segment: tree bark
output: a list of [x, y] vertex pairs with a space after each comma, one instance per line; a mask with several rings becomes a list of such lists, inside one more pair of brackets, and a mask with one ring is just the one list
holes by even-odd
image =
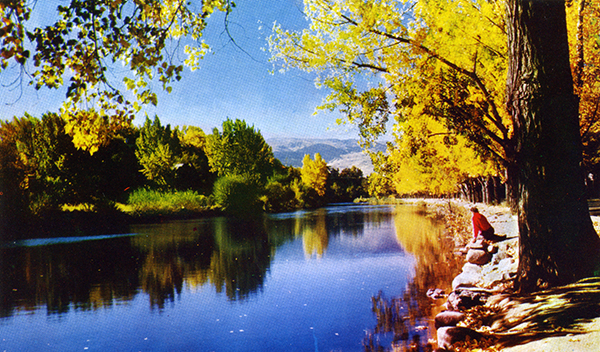
[[578, 118], [578, 103], [573, 91], [573, 83], [569, 62], [565, 7], [564, 0], [507, 0], [507, 25], [509, 56], [507, 84], [507, 107], [515, 122], [517, 176], [518, 188], [518, 218], [520, 238], [520, 259], [517, 285], [521, 292], [531, 292], [548, 287], [565, 284], [593, 274], [599, 257], [600, 240], [593, 228], [585, 197], [584, 180], [581, 167], [582, 150]]

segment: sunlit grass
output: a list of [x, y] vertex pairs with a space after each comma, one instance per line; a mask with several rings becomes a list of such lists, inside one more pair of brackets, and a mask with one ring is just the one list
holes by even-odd
[[90, 212], [95, 210], [95, 206], [93, 204], [87, 203], [82, 203], [78, 204], [64, 204], [60, 207], [62, 211], [70, 212], [79, 211]]
[[197, 193], [193, 191], [161, 191], [146, 189], [139, 189], [132, 192], [129, 196], [127, 204], [118, 206], [121, 210], [136, 215], [151, 215], [166, 214], [189, 213], [200, 212], [212, 209], [213, 203], [211, 198]]
[[405, 204], [405, 201], [401, 198], [396, 198], [392, 196], [392, 197], [381, 198], [371, 197], [360, 197], [354, 200], [354, 203], [367, 203], [373, 205], [394, 205]]

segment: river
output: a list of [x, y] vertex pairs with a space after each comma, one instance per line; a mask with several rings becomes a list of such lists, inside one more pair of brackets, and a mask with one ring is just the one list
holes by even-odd
[[129, 233], [99, 236], [38, 239], [4, 243], [0, 249], [0, 351], [368, 351], [377, 349], [403, 351], [415, 346], [422, 348], [435, 333], [430, 317], [436, 306], [423, 295], [426, 288], [445, 286], [454, 264], [439, 264], [448, 259], [438, 239], [443, 228], [415, 206], [337, 205], [314, 210], [270, 215], [255, 221], [236, 221], [222, 217], [131, 226]]

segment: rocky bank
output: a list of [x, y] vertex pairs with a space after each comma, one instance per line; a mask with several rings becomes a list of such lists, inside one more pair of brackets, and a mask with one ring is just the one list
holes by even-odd
[[[435, 317], [438, 351], [502, 351], [513, 352], [536, 351], [600, 351], [600, 278], [590, 278], [574, 284], [524, 296], [515, 295], [512, 284], [518, 269], [518, 232], [517, 219], [507, 207], [476, 204], [482, 214], [486, 216], [498, 234], [507, 236], [506, 240], [494, 243], [478, 242], [469, 244], [473, 233], [466, 231], [454, 236], [455, 254], [463, 257], [465, 262], [461, 273], [453, 279], [451, 291], [447, 293], [439, 288], [432, 288], [428, 294], [432, 300], [444, 299], [444, 310]], [[438, 209], [445, 207], [460, 209], [464, 222], [470, 214], [467, 210], [474, 204], [456, 200], [418, 200]], [[593, 217], [595, 228], [600, 231], [600, 217]]]

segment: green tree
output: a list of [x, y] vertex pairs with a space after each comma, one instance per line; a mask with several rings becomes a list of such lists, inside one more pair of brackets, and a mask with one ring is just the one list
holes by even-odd
[[4, 135], [6, 158], [2, 161], [2, 168], [8, 172], [12, 170], [16, 188], [10, 193], [19, 192], [27, 209], [22, 209], [27, 213], [40, 214], [47, 211], [57, 211], [65, 204], [79, 204], [83, 203], [102, 205], [120, 199], [126, 187], [136, 187], [138, 168], [132, 145], [126, 142], [127, 136], [124, 130], [122, 138], [115, 138], [93, 155], [77, 149], [74, 145], [70, 136], [66, 133], [64, 120], [58, 114], [44, 114], [40, 120], [26, 114], [21, 118], [16, 118], [9, 122], [3, 123], [1, 129]]
[[366, 181], [361, 170], [355, 166], [344, 169], [340, 171], [334, 168], [329, 168], [329, 174], [327, 181], [326, 197], [329, 202], [350, 202], [356, 199], [367, 195], [366, 188]]
[[80, 157], [69, 136], [65, 133], [63, 120], [57, 114], [45, 114], [39, 119], [26, 114], [21, 118], [15, 118], [10, 122], [4, 125], [3, 129], [12, 130], [16, 132], [10, 142], [14, 147], [16, 158], [12, 162], [12, 166], [21, 170], [18, 188], [25, 198], [29, 213], [39, 214], [51, 210], [58, 210], [62, 204], [74, 202], [85, 197], [77, 185], [84, 176], [77, 169], [79, 163], [74, 161]]
[[260, 132], [252, 126], [248, 126], [245, 121], [237, 119], [235, 121], [228, 119], [222, 123], [222, 132], [215, 128], [212, 134], [207, 137], [206, 153], [211, 170], [221, 177], [224, 176], [241, 175], [249, 179], [254, 179], [259, 185], [264, 185], [269, 177], [274, 173], [275, 159], [271, 148], [266, 142]]
[[147, 116], [145, 123], [140, 129], [139, 135], [136, 141], [137, 148], [135, 153], [142, 168], [141, 171], [147, 179], [160, 188], [167, 189], [173, 187], [176, 173], [176, 168], [180, 161], [181, 147], [178, 135], [171, 130], [170, 125], [162, 126], [159, 119], [157, 115], [152, 122]]
[[282, 167], [282, 172], [276, 172], [273, 176], [269, 178], [267, 185], [265, 187], [264, 194], [262, 198], [264, 210], [268, 212], [281, 212], [294, 210], [305, 206], [302, 202], [301, 191], [298, 185], [301, 181], [300, 170], [291, 166], [289, 167]]

